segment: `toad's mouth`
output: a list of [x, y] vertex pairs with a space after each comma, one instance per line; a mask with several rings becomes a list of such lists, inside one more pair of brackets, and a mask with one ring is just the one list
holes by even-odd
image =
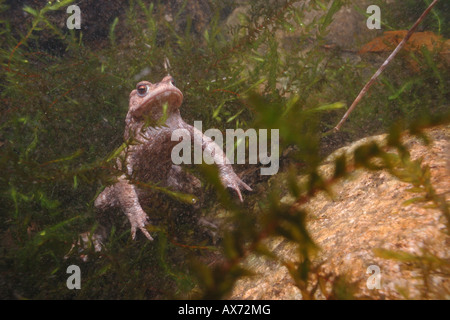
[[166, 105], [170, 110], [177, 109], [181, 106], [183, 99], [183, 95], [180, 90], [171, 84], [169, 84], [157, 88], [150, 92], [139, 108], [135, 109], [134, 115], [138, 117], [145, 115], [149, 115], [155, 112], [162, 111], [164, 105]]

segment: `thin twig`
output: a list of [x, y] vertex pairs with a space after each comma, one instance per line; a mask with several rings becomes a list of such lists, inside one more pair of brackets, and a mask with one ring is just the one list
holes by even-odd
[[429, 6], [422, 14], [395, 49], [385, 61], [363, 88], [347, 111], [338, 124], [334, 129], [334, 131], [339, 131], [341, 127], [355, 107], [373, 84], [378, 77], [384, 70], [397, 54], [403, 47], [408, 40], [415, 31], [418, 26], [439, 0], [434, 0]]

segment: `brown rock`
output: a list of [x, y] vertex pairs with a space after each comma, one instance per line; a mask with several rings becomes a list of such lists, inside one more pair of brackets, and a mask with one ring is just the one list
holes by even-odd
[[[319, 194], [307, 204], [306, 208], [309, 214], [308, 227], [311, 235], [321, 249], [313, 261], [322, 264], [321, 272], [345, 278], [349, 283], [356, 283], [357, 298], [367, 297], [376, 299], [429, 298], [448, 299], [450, 295], [449, 248], [450, 239], [442, 212], [428, 203], [418, 202], [405, 205], [406, 200], [423, 195], [405, 191], [412, 185], [400, 181], [385, 171], [371, 172], [364, 170], [356, 170], [351, 177], [334, 185], [334, 199], [323, 193]], [[301, 299], [302, 295], [284, 266], [277, 262], [251, 255], [243, 264], [258, 275], [239, 280], [236, 285], [231, 296], [232, 299]], [[438, 194], [448, 194], [450, 187], [450, 127], [440, 127], [426, 132], [434, 140], [430, 146], [424, 146], [417, 138], [405, 137], [406, 144], [410, 149], [412, 159], [423, 158], [423, 163], [430, 167], [432, 184]], [[419, 263], [381, 258], [373, 252], [378, 248], [425, 257], [424, 261], [444, 261], [444, 265], [429, 267], [428, 263]], [[296, 247], [283, 238], [273, 238], [267, 240], [266, 244], [276, 255], [284, 260], [295, 261]], [[332, 160], [340, 153], [349, 152], [363, 143], [373, 139], [383, 144], [386, 135], [364, 139], [333, 153], [321, 168], [322, 172], [325, 176], [333, 172]], [[381, 276], [381, 288], [370, 290], [367, 286], [367, 281], [372, 274], [366, 271], [370, 265], [378, 266]], [[281, 200], [288, 203], [294, 200], [287, 196]], [[320, 294], [316, 294], [316, 298], [325, 298]]]

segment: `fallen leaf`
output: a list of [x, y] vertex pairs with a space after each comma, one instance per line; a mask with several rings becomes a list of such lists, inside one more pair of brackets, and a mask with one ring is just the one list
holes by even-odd
[[[411, 51], [420, 51], [423, 45], [430, 51], [441, 48], [445, 51], [443, 53], [450, 53], [450, 41], [429, 31], [425, 32], [417, 32], [413, 34], [404, 46], [404, 50]], [[359, 54], [363, 54], [369, 52], [385, 52], [394, 50], [395, 48], [407, 34], [407, 30], [400, 30], [396, 31], [387, 31], [381, 36], [374, 39], [365, 45], [360, 49]]]

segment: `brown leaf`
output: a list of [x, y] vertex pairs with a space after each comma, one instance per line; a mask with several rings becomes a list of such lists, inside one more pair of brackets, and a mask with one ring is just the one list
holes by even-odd
[[[441, 54], [446, 54], [450, 53], [450, 40], [446, 40], [441, 36], [429, 31], [424, 32], [417, 32], [413, 34], [405, 45], [404, 50], [411, 51], [420, 51], [423, 45], [430, 51], [437, 49], [442, 48]], [[369, 52], [381, 52], [392, 51], [398, 45], [408, 32], [407, 30], [400, 30], [396, 31], [387, 31], [381, 36], [374, 39], [365, 45], [360, 49], [359, 54], [363, 54]]]

